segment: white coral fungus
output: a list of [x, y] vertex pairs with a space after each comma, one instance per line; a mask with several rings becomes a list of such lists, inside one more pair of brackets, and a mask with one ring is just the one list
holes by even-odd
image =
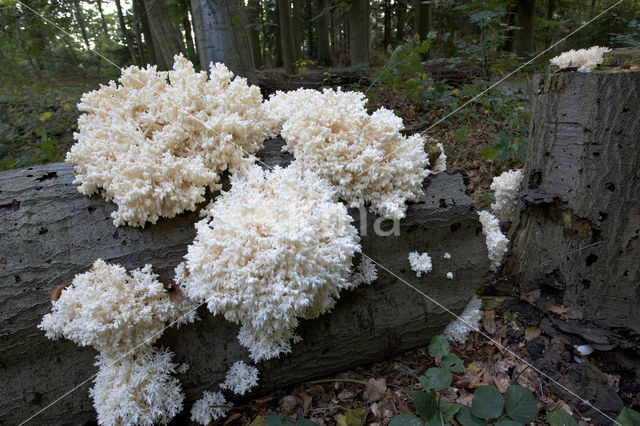
[[593, 46], [593, 47], [586, 49], [571, 50], [564, 52], [550, 60], [550, 63], [557, 66], [561, 69], [570, 68], [577, 68], [577, 72], [590, 72], [595, 69], [598, 65], [602, 64], [604, 59], [603, 57], [604, 53], [610, 52], [612, 49], [605, 47]]
[[452, 256], [451, 255], [449, 252], [445, 252], [443, 256], [443, 258], [448, 260], [451, 259]]
[[227, 320], [242, 324], [238, 339], [249, 349], [251, 357], [256, 362], [289, 352], [299, 318], [314, 318], [331, 309], [341, 290], [355, 287], [350, 281], [351, 262], [355, 252], [360, 251], [359, 238], [344, 205], [335, 201], [335, 197], [330, 185], [312, 172], [291, 167], [267, 172], [255, 166], [242, 178], [233, 178], [231, 191], [222, 194], [207, 210], [209, 216], [196, 224], [197, 234], [185, 257], [186, 265], [179, 265], [176, 271], [176, 279], [184, 283], [188, 296], [197, 302], [207, 302], [209, 310], [215, 314], [223, 314]]
[[386, 218], [400, 219], [405, 216], [407, 201], [416, 201], [422, 193], [422, 181], [430, 172], [426, 169], [430, 162], [424, 150], [424, 140], [418, 135], [406, 137], [399, 132], [403, 129], [402, 120], [391, 111], [382, 108], [369, 115], [365, 108], [365, 95], [359, 92], [344, 92], [340, 90], [326, 89], [322, 92], [308, 89], [301, 89], [287, 93], [278, 92], [265, 103], [265, 108], [271, 112], [275, 122], [274, 131], [282, 124], [281, 134], [286, 142], [284, 149], [293, 153], [296, 162], [306, 169], [316, 171], [336, 187], [339, 197], [347, 202], [350, 207], [359, 207], [369, 202], [373, 211]]
[[461, 315], [452, 322], [445, 328], [444, 333], [445, 337], [450, 341], [454, 341], [463, 344], [466, 342], [469, 332], [474, 331], [479, 331], [478, 327], [482, 316], [482, 301], [478, 297], [474, 295], [465, 308]]
[[242, 361], [236, 361], [228, 371], [224, 382], [220, 384], [220, 388], [230, 390], [236, 394], [243, 395], [258, 384], [258, 369], [254, 366], [250, 366]]
[[488, 251], [488, 256], [491, 263], [491, 269], [494, 270], [500, 265], [504, 255], [507, 250], [508, 240], [501, 232], [498, 219], [489, 212], [487, 211], [478, 211], [479, 219], [483, 228], [483, 233], [486, 237], [486, 243]]
[[39, 328], [46, 331], [46, 336], [52, 340], [63, 336], [81, 346], [92, 346], [106, 356], [114, 357], [135, 348], [142, 343], [151, 344], [159, 338], [167, 323], [176, 320], [179, 324], [193, 321], [195, 317], [192, 304], [188, 301], [174, 302], [152, 271], [151, 265], [134, 270], [130, 274], [121, 266], [108, 264], [99, 258], [88, 272], [76, 275], [71, 285], [62, 291], [57, 301], [53, 301], [52, 312], [44, 316]]
[[516, 197], [523, 178], [523, 174], [522, 170], [510, 170], [505, 172], [504, 172], [499, 176], [494, 177], [490, 189], [495, 191], [495, 202], [491, 204], [491, 208], [493, 211], [501, 220], [506, 221], [511, 220], [515, 212], [517, 201]]
[[411, 252], [408, 257], [412, 270], [416, 272], [416, 276], [420, 277], [422, 273], [429, 273], [432, 269], [432, 261], [430, 257], [426, 252], [421, 254], [417, 252]]
[[195, 211], [196, 204], [203, 201], [206, 188], [219, 189], [220, 175], [227, 169], [236, 172], [255, 161], [246, 154], [256, 152], [269, 132], [259, 87], [248, 85], [244, 78], [236, 77], [222, 64], [211, 65], [209, 80], [205, 71], [196, 73], [188, 60], [178, 54], [172, 71], [159, 73], [154, 65], [144, 69], [133, 66], [123, 70], [118, 85], [113, 81], [98, 90], [84, 94], [77, 108], [85, 113], [78, 120], [77, 142], [67, 154], [66, 161], [73, 163], [79, 191], [87, 195], [98, 193], [109, 201], [113, 200], [119, 207], [112, 214], [116, 227], [125, 224], [144, 227], [147, 221], [153, 224], [161, 217], [172, 217], [186, 210]]
[[371, 284], [378, 278], [376, 264], [369, 258], [363, 255], [361, 261], [352, 275], [351, 280], [354, 287], [363, 284]]
[[446, 171], [447, 163], [446, 164], [447, 157], [445, 154], [443, 144], [439, 142], [438, 141], [437, 146], [440, 150], [440, 154], [438, 158], [432, 168], [432, 171], [437, 172], [442, 171]]
[[453, 273], [451, 272], [447, 272], [446, 277], [448, 279], [452, 280], [454, 277]]
[[179, 381], [170, 374], [175, 372], [176, 364], [171, 362], [172, 353], [167, 350], [154, 350], [147, 347], [132, 355], [128, 355], [116, 361], [108, 357], [98, 356], [99, 371], [95, 379], [95, 386], [89, 391], [94, 403], [97, 414], [98, 424], [103, 425], [143, 425], [166, 424], [178, 413], [182, 410], [184, 396]]
[[207, 425], [216, 420], [225, 416], [229, 409], [233, 404], [227, 401], [221, 392], [215, 392], [205, 391], [202, 398], [194, 403], [191, 410], [191, 420], [202, 425]]

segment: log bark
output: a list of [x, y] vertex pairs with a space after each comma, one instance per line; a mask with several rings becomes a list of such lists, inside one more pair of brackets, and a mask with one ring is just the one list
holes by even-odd
[[506, 274], [520, 274], [521, 291], [529, 291], [539, 287], [551, 288], [562, 295], [565, 306], [581, 311], [589, 318], [640, 318], [640, 156], [640, 104], [637, 94], [640, 89], [640, 72], [620, 69], [613, 71], [598, 71], [586, 74], [574, 72], [535, 76], [534, 81], [531, 132], [521, 196], [522, 202], [512, 228], [512, 254], [506, 265]]
[[[26, 419], [96, 372], [93, 362], [96, 352], [90, 348], [81, 348], [68, 340], [49, 341], [36, 326], [50, 309], [49, 294], [54, 286], [71, 282], [74, 275], [86, 271], [97, 257], [132, 269], [151, 263], [163, 282], [169, 282], [195, 234], [193, 223], [199, 219], [197, 213], [183, 214], [145, 228], [114, 228], [109, 215], [116, 207], [96, 197], [84, 197], [72, 184], [73, 177], [70, 165], [59, 163], [0, 173], [0, 281], [0, 387], [10, 390], [0, 402], [0, 417], [8, 424], [16, 424]], [[303, 321], [298, 331], [303, 340], [294, 346], [290, 355], [258, 364], [261, 377], [260, 392], [332, 374], [351, 367], [382, 359], [426, 343], [431, 336], [452, 320], [451, 316], [413, 291], [395, 277], [379, 268], [379, 278], [374, 284], [343, 293], [333, 312], [314, 320]], [[399, 225], [399, 236], [379, 236], [374, 233], [376, 216], [361, 219], [357, 211], [350, 211], [362, 236], [363, 252], [455, 312], [462, 310], [488, 270], [487, 251], [471, 198], [467, 195], [463, 174], [441, 173], [425, 180], [425, 192], [419, 203], [410, 206], [406, 217]], [[167, 330], [158, 344], [175, 351], [174, 361], [188, 363], [191, 369], [179, 376], [187, 397], [183, 415], [176, 423], [186, 419], [192, 403], [206, 390], [215, 390], [234, 360], [248, 360], [248, 353], [236, 340], [238, 328], [202, 308], [199, 312], [201, 320], [189, 326]], [[34, 418], [33, 424], [81, 424], [96, 419], [88, 393], [91, 383], [87, 383]], [[410, 268], [407, 258], [409, 251], [429, 251], [433, 259], [434, 270], [418, 279]], [[260, 156], [266, 163], [284, 165], [291, 159], [277, 152], [277, 144], [270, 143]], [[452, 260], [442, 260], [443, 252], [452, 253]], [[454, 281], [444, 278], [449, 270], [454, 273]]]

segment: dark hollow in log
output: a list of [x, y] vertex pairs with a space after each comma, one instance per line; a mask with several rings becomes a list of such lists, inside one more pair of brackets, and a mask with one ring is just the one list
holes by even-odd
[[625, 318], [631, 318], [637, 323], [640, 316], [640, 173], [640, 72], [619, 69], [585, 74], [575, 72], [539, 75], [534, 78], [534, 88], [531, 130], [519, 212], [511, 229], [512, 253], [506, 267], [506, 274], [520, 273], [522, 291], [530, 291], [541, 285], [561, 293], [565, 306], [574, 307], [593, 319], [603, 318], [629, 325]]
[[[98, 257], [131, 269], [151, 263], [163, 282], [171, 282], [174, 267], [180, 262], [195, 234], [193, 223], [199, 219], [197, 213], [184, 214], [142, 229], [129, 227], [115, 228], [109, 215], [116, 207], [96, 197], [84, 197], [74, 186], [71, 166], [59, 163], [0, 173], [0, 305], [0, 387], [8, 391], [0, 402], [0, 418], [7, 424], [16, 424], [26, 419], [96, 372], [94, 365], [95, 350], [65, 340], [49, 341], [36, 326], [50, 309], [50, 292], [57, 285], [70, 283], [75, 274], [85, 272]], [[454, 318], [379, 268], [379, 279], [372, 285], [343, 293], [333, 312], [314, 320], [303, 321], [298, 331], [304, 341], [293, 346], [293, 354], [259, 364], [261, 378], [259, 392], [331, 374], [361, 364], [378, 360], [426, 343]], [[374, 232], [374, 215], [368, 214], [362, 245], [365, 253], [455, 312], [462, 310], [488, 270], [487, 251], [472, 199], [467, 195], [463, 175], [442, 173], [425, 180], [425, 192], [420, 202], [410, 206], [406, 219], [399, 224], [400, 236], [377, 236]], [[215, 390], [229, 367], [238, 359], [248, 360], [248, 352], [236, 342], [237, 326], [211, 314], [201, 307], [199, 311], [201, 320], [189, 326], [167, 330], [158, 345], [168, 347], [176, 353], [175, 362], [189, 364], [189, 370], [179, 376], [187, 397], [183, 416], [188, 415], [191, 405], [206, 390]], [[90, 381], [39, 415], [31, 424], [79, 424], [96, 419], [88, 393]], [[407, 257], [410, 251], [428, 251], [433, 259], [433, 271], [418, 279], [410, 269]], [[261, 156], [269, 164], [286, 164], [288, 160], [274, 150], [271, 142]], [[357, 229], [361, 229], [358, 211], [352, 211]], [[454, 281], [444, 278], [449, 270], [454, 273]], [[452, 254], [452, 260], [443, 260], [444, 251]]]

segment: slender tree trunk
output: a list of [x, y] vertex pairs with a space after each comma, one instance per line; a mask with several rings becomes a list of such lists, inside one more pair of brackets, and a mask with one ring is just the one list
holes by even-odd
[[81, 33], [82, 38], [85, 44], [86, 49], [89, 50], [91, 49], [86, 28], [84, 17], [80, 4], [80, 0], [73, 0], [74, 13], [78, 26], [80, 27]]
[[349, 26], [350, 38], [349, 36], [350, 48], [350, 56], [352, 66], [365, 64], [369, 65], [369, 2], [364, 0], [351, 0]]
[[132, 8], [133, 28], [135, 36], [137, 51], [139, 58], [139, 64], [144, 67], [149, 63], [147, 58], [145, 54], [144, 46], [142, 40], [140, 20], [137, 13], [135, 4], [133, 4]]
[[407, 3], [403, 0], [397, 0], [395, 4], [396, 24], [396, 42], [401, 44], [404, 40], [405, 30], [406, 21], [407, 17]]
[[133, 0], [134, 12], [141, 25], [142, 33], [144, 35], [146, 59], [147, 59], [147, 63], [154, 65], [158, 64], [155, 52], [155, 48], [153, 39], [146, 11], [146, 8], [143, 0]]
[[[283, 60], [281, 29], [280, 24], [274, 26], [274, 39], [275, 43], [274, 50], [274, 64], [277, 68], [283, 66], [284, 61]], [[278, 0], [275, 0], [275, 22], [279, 23], [280, 11]]]
[[313, 20], [314, 14], [314, 0], [305, 0], [305, 7], [304, 22], [306, 25], [306, 38], [308, 49], [308, 58], [317, 58], [317, 44], [316, 42], [317, 36], [314, 32], [315, 25], [315, 21]]
[[318, 0], [317, 36], [318, 40], [317, 42], [318, 50], [318, 63], [322, 65], [331, 66], [331, 59], [329, 41], [329, 14], [328, 7], [329, 5], [328, 0]]
[[384, 16], [383, 20], [384, 24], [383, 43], [383, 47], [385, 51], [391, 43], [391, 11], [390, 0], [384, 0]]
[[262, 24], [262, 16], [260, 0], [249, 0], [247, 6], [247, 12], [249, 24], [249, 38], [254, 64], [257, 69], [262, 68], [263, 64], [260, 45], [260, 33], [256, 26]]
[[191, 8], [194, 20], [193, 24], [196, 37], [196, 43], [202, 68], [206, 68], [211, 63], [222, 62], [237, 75], [245, 77], [252, 81], [254, 80], [254, 67], [247, 28], [244, 2], [240, 0], [191, 0]]
[[107, 22], [104, 15], [102, 6], [102, 2], [101, 0], [97, 0], [97, 4], [101, 21], [101, 26], [106, 38], [109, 38], [109, 31], [107, 26]]
[[432, 29], [432, 3], [423, 3], [422, 0], [413, 0], [414, 18], [414, 32], [419, 36], [419, 40], [422, 41], [426, 40], [428, 34]]
[[301, 0], [293, 0], [292, 17], [291, 24], [292, 22], [292, 30], [294, 50], [294, 56], [295, 60], [302, 59], [303, 30], [302, 21], [302, 5]]
[[171, 20], [165, 0], [144, 0], [151, 31], [154, 42], [154, 46], [156, 49], [156, 56], [159, 69], [170, 69], [173, 64], [173, 59], [176, 54], [185, 52], [185, 48], [181, 33]]
[[514, 53], [521, 57], [527, 57], [535, 53], [534, 39], [535, 29], [535, 13], [536, 9], [535, 0], [518, 0], [517, 9], [515, 20], [515, 25], [522, 28], [514, 31]]
[[290, 6], [289, 0], [277, 0], [278, 4], [280, 28], [280, 35], [282, 50], [283, 65], [286, 71], [291, 74], [295, 74], [295, 68], [294, 63], [295, 59], [294, 42], [292, 35], [292, 28]]
[[122, 38], [128, 49], [131, 57], [134, 64], [138, 65], [137, 57], [133, 45], [133, 41], [129, 32], [126, 27], [122, 8], [120, 0], [116, 0], [117, 14], [121, 32], [122, 34]]

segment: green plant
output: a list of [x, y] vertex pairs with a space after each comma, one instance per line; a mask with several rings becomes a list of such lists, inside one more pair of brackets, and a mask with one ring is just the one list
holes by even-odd
[[444, 335], [438, 335], [433, 337], [429, 345], [428, 352], [435, 359], [436, 367], [429, 368], [425, 375], [417, 376], [414, 371], [410, 370], [421, 384], [425, 391], [414, 391], [412, 397], [418, 416], [407, 414], [395, 416], [389, 426], [422, 425], [430, 426], [443, 425], [450, 425], [451, 420], [455, 417], [456, 421], [464, 426], [481, 425], [488, 425], [487, 419], [491, 420], [493, 424], [504, 426], [521, 425], [530, 423], [536, 418], [538, 413], [536, 401], [530, 390], [518, 385], [509, 386], [504, 396], [493, 386], [484, 386], [478, 387], [474, 395], [471, 407], [466, 407], [458, 403], [451, 404], [444, 401], [438, 393], [451, 385], [453, 378], [453, 373], [464, 373], [465, 368], [461, 359], [450, 351], [449, 345]]

